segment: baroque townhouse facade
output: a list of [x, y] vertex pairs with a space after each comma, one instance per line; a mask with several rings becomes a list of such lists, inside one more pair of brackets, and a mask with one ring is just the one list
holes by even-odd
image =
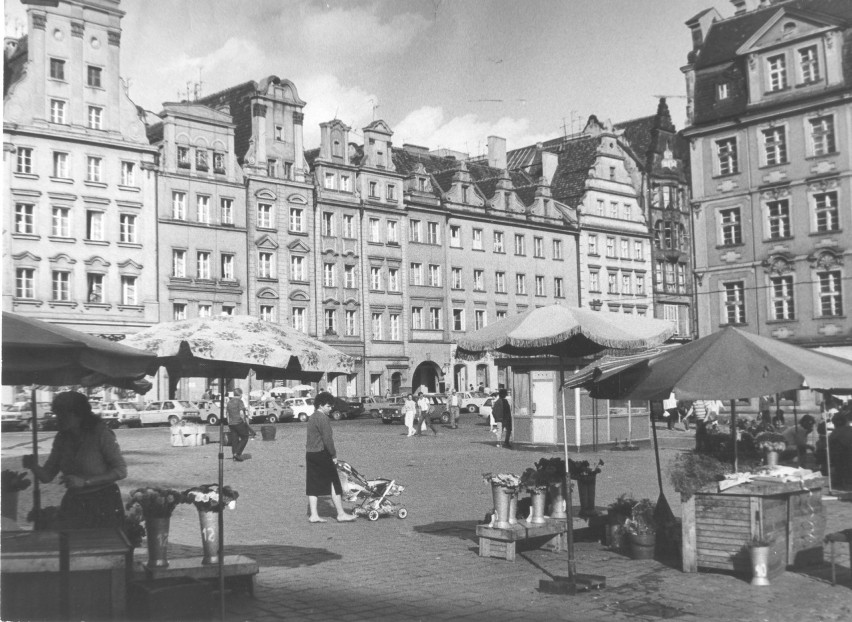
[[114, 1], [102, 0], [59, 2], [57, 6], [23, 0], [27, 6], [28, 34], [20, 39], [6, 39], [4, 74], [4, 160], [6, 174], [3, 245], [4, 267], [3, 309], [117, 340], [159, 321], [157, 287], [155, 166], [156, 150], [147, 141], [144, 122], [120, 78], [121, 12]]
[[[684, 133], [690, 142], [697, 287], [700, 335], [706, 335], [726, 326], [736, 326], [762, 335], [852, 358], [852, 284], [852, 3], [840, 0], [793, 0], [760, 3], [734, 0], [736, 15], [723, 20], [715, 10], [707, 10], [686, 23], [692, 29], [693, 49], [684, 68], [689, 98], [690, 125]], [[800, 392], [799, 400], [812, 399]]]

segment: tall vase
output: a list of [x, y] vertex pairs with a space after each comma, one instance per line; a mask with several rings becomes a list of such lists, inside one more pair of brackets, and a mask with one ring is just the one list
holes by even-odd
[[766, 466], [770, 467], [774, 467], [778, 465], [779, 455], [778, 451], [767, 451], [765, 455], [766, 462]]
[[164, 518], [145, 518], [145, 526], [147, 534], [148, 561], [147, 566], [150, 568], [164, 568], [169, 566], [167, 554], [170, 522], [170, 517]]
[[550, 484], [549, 488], [550, 498], [551, 496], [550, 518], [562, 519], [567, 518], [566, 505], [566, 495], [564, 482]]
[[219, 532], [218, 513], [214, 511], [198, 510], [201, 533], [203, 552], [202, 564], [217, 564], [219, 560]]
[[752, 567], [752, 578], [751, 585], [756, 586], [766, 586], [770, 585], [768, 578], [769, 554], [770, 549], [768, 546], [750, 547], [750, 555]]
[[596, 475], [586, 475], [584, 476], [578, 476], [577, 481], [578, 493], [580, 501], [580, 510], [579, 514], [582, 518], [594, 515], [595, 511], [595, 499]]
[[510, 528], [509, 518], [511, 501], [513, 494], [509, 489], [492, 482], [492, 493], [494, 505], [495, 519], [494, 526], [498, 528]]
[[531, 513], [528, 522], [532, 524], [543, 524], [548, 521], [545, 517], [546, 495], [546, 489], [530, 489], [531, 507]]
[[513, 526], [518, 524], [517, 515], [518, 491], [513, 491], [510, 498], [509, 515], [508, 520], [509, 524]]
[[2, 506], [2, 516], [11, 520], [17, 522], [19, 490], [12, 491], [4, 492], [0, 496], [0, 506]]

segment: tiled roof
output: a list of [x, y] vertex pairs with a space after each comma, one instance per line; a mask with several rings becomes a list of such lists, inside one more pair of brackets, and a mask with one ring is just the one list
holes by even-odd
[[4, 98], [8, 93], [12, 85], [18, 81], [23, 76], [28, 56], [28, 37], [25, 35], [18, 39], [17, 48], [13, 55], [7, 60], [4, 55], [4, 85], [3, 90]]
[[656, 117], [656, 115], [649, 116], [614, 124], [614, 130], [623, 130], [624, 139], [628, 142], [635, 155], [641, 162], [645, 162], [645, 156], [651, 144], [651, 135]]
[[392, 157], [396, 170], [404, 175], [407, 175], [413, 172], [419, 164], [422, 164], [428, 173], [432, 173], [449, 169], [455, 169], [459, 161], [452, 157], [435, 156], [427, 152], [425, 153], [415, 152], [402, 148], [393, 148], [392, 153]]
[[599, 140], [598, 137], [586, 136], [564, 141], [558, 153], [558, 162], [551, 186], [552, 198], [575, 208], [580, 202], [585, 192], [585, 185], [589, 170], [594, 164]]
[[314, 163], [316, 159], [319, 155], [320, 149], [316, 148], [317, 149], [312, 149], [304, 152], [304, 157], [308, 167], [311, 171], [314, 167]]
[[242, 163], [249, 146], [252, 134], [251, 110], [250, 101], [252, 96], [257, 92], [258, 84], [254, 81], [248, 81], [199, 99], [197, 103], [210, 106], [214, 108], [228, 103], [235, 127], [234, 134], [235, 150], [238, 160]]
[[164, 131], [164, 127], [162, 122], [157, 122], [150, 125], [146, 126], [146, 131], [147, 137], [150, 143], [153, 144], [157, 143], [163, 140]]

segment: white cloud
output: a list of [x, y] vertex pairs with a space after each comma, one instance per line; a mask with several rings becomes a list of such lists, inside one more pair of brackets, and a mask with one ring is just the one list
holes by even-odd
[[319, 124], [337, 118], [354, 129], [349, 139], [354, 142], [360, 142], [360, 130], [372, 121], [372, 103], [378, 100], [377, 96], [355, 86], [343, 85], [336, 76], [324, 74], [307, 76], [294, 80], [301, 98], [307, 103], [304, 109], [305, 116], [304, 125], [304, 143], [306, 149], [319, 147], [320, 135]]

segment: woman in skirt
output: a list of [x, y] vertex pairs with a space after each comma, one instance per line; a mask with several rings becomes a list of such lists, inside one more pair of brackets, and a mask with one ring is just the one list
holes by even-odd
[[334, 402], [334, 398], [329, 392], [321, 392], [314, 400], [315, 411], [310, 416], [307, 423], [306, 458], [306, 493], [309, 503], [309, 521], [315, 523], [327, 522], [317, 512], [318, 497], [330, 494], [337, 513], [337, 522], [355, 521], [356, 517], [345, 512], [342, 505], [342, 488], [336, 466], [336, 451], [334, 445], [332, 431], [328, 415]]

